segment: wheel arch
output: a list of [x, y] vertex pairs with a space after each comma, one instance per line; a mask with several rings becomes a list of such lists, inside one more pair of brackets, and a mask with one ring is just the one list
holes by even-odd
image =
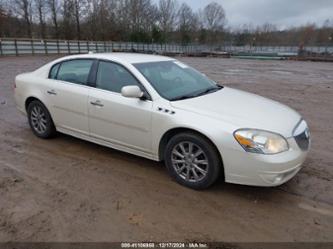
[[45, 106], [46, 105], [42, 102], [44, 101], [42, 101], [38, 98], [33, 96], [29, 96], [31, 97], [26, 98], [25, 103], [25, 109], [27, 112], [28, 108], [28, 107], [31, 102], [36, 100], [40, 102]]
[[50, 112], [50, 111], [47, 105], [39, 98], [35, 96], [28, 96], [30, 97], [26, 98], [24, 105], [25, 103], [25, 110], [27, 114], [28, 112], [28, 107], [30, 103], [34, 101], [38, 101], [44, 105], [48, 112], [51, 118], [52, 122], [54, 122], [52, 115]]
[[160, 140], [158, 152], [159, 160], [162, 161], [164, 160], [164, 151], [169, 140], [174, 136], [181, 133], [189, 132], [200, 136], [204, 138], [209, 142], [211, 143], [211, 144], [215, 149], [217, 153], [221, 163], [223, 175], [224, 175], [224, 169], [223, 160], [222, 156], [217, 147], [214, 143], [209, 137], [198, 131], [194, 129], [182, 127], [176, 127], [178, 128], [173, 128], [165, 132]]
[[24, 107], [27, 112], [29, 104], [33, 101], [36, 100], [42, 103], [50, 113], [48, 106], [47, 108], [47, 106], [44, 102], [44, 101], [37, 97], [32, 95], [33, 96], [30, 96], [25, 99], [24, 106]]

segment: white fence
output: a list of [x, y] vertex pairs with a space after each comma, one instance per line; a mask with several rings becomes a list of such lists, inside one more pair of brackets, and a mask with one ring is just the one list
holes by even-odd
[[[149, 44], [141, 43], [119, 42], [89, 41], [76, 41], [56, 40], [14, 39], [4, 38], [0, 40], [0, 55], [17, 55], [60, 54], [76, 54], [92, 52], [110, 52], [114, 51], [135, 52], [155, 53], [160, 54], [185, 54], [198, 53], [221, 52], [226, 52], [232, 54], [240, 54], [244, 53], [253, 54], [274, 54], [297, 55], [299, 48], [298, 46], [256, 46], [246, 45], [248, 46], [218, 45], [211, 46], [205, 45], [190, 45], [168, 44]], [[308, 46], [310, 47], [304, 47], [304, 51], [316, 54], [329, 54], [333, 55], [333, 46]]]
[[134, 51], [156, 53], [189, 53], [198, 51], [198, 46], [189, 45], [185, 46], [173, 44], [148, 44], [140, 43], [118, 42], [90, 41], [76, 41], [54, 40], [36, 40], [14, 39], [0, 39], [0, 55], [20, 55], [55, 54], [76, 54], [92, 52], [101, 52], [124, 51]]

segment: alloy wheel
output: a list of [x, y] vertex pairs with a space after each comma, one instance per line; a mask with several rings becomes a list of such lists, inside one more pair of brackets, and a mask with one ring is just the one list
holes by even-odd
[[198, 182], [205, 178], [207, 174], [209, 166], [208, 158], [202, 148], [196, 144], [189, 142], [180, 142], [173, 147], [171, 158], [172, 165], [176, 172], [180, 177], [189, 182]]
[[46, 115], [44, 111], [40, 106], [36, 105], [32, 107], [31, 114], [30, 113], [31, 123], [33, 128], [37, 133], [42, 134], [46, 132], [47, 128], [47, 120]]

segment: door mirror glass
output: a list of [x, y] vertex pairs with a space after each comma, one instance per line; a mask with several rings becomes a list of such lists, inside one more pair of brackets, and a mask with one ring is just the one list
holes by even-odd
[[132, 86], [126, 86], [122, 87], [121, 92], [122, 96], [130, 98], [141, 98], [145, 95], [144, 94], [138, 86], [130, 85]]

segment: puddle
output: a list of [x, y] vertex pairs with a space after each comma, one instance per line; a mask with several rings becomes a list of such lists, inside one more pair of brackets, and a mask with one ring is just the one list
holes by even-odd
[[298, 206], [301, 208], [306, 210], [312, 212], [318, 213], [322, 215], [329, 216], [333, 217], [333, 209], [328, 209], [317, 207], [312, 206], [306, 203], [300, 203]]
[[294, 74], [294, 73], [287, 71], [274, 70], [270, 72], [281, 75], [290, 75]]
[[222, 73], [225, 74], [230, 75], [234, 75], [243, 73], [247, 73], [251, 70], [241, 69], [225, 69], [227, 70], [223, 70]]

